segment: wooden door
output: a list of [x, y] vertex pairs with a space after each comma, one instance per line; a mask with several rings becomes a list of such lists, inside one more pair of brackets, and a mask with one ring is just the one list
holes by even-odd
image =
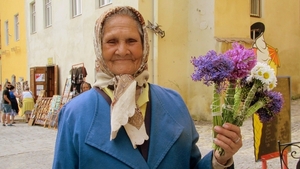
[[52, 66], [42, 67], [34, 67], [30, 68], [30, 89], [33, 93], [35, 97], [36, 98], [37, 98], [40, 92], [40, 91], [45, 90], [44, 97], [52, 97], [53, 95], [57, 95], [59, 94], [59, 90], [58, 85], [59, 85], [58, 76], [58, 66], [56, 65]]
[[55, 76], [54, 83], [54, 95], [59, 95], [60, 94], [59, 91], [59, 74], [58, 70], [59, 72], [58, 65], [55, 65], [54, 68], [54, 78]]
[[36, 98], [37, 98], [41, 90], [45, 90], [45, 92], [44, 96], [47, 97], [47, 68], [45, 67], [32, 67], [34, 68], [30, 68], [30, 89], [33, 93], [35, 97]]

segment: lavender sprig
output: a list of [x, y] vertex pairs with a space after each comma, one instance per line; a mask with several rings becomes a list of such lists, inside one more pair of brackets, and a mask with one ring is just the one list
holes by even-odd
[[215, 84], [218, 86], [218, 91], [220, 92], [223, 86], [223, 82], [230, 76], [234, 68], [233, 61], [231, 60], [223, 54], [219, 54], [219, 56], [215, 51], [211, 50], [213, 51], [209, 51], [206, 55], [192, 58], [191, 62], [194, 66], [194, 72], [192, 75], [192, 80], [197, 81], [201, 81], [208, 86]]

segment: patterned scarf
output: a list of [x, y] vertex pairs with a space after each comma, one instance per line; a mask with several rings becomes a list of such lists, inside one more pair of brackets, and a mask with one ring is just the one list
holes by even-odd
[[[97, 19], [95, 26], [94, 46], [96, 57], [96, 63], [95, 67], [96, 71], [96, 81], [93, 86], [99, 87], [101, 89], [105, 88], [112, 85], [114, 86], [114, 93], [113, 91], [114, 98], [111, 104], [111, 133], [110, 140], [112, 140], [116, 137], [119, 129], [123, 125], [129, 137], [134, 148], [136, 148], [136, 145], [142, 145], [144, 142], [144, 140], [148, 140], [149, 138], [146, 132], [144, 120], [140, 110], [136, 103], [136, 102], [140, 95], [143, 91], [143, 86], [146, 84], [149, 77], [147, 64], [149, 49], [148, 39], [145, 22], [141, 14], [135, 9], [126, 5], [121, 7], [115, 7], [103, 13], [101, 17]], [[102, 30], [106, 19], [114, 14], [118, 15], [121, 10], [128, 10], [137, 16], [138, 20], [142, 27], [143, 37], [143, 55], [142, 62], [138, 70], [132, 75], [128, 74], [118, 75], [114, 75], [108, 68], [102, 56]]]

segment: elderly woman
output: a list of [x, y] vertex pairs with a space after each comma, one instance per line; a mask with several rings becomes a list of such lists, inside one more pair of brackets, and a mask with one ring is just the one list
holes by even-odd
[[214, 142], [225, 150], [225, 155], [220, 156], [218, 152], [212, 151], [202, 158], [201, 154], [196, 144], [199, 137], [184, 101], [177, 92], [147, 82], [148, 78], [147, 64], [149, 48], [145, 23], [141, 14], [132, 7], [116, 7], [106, 12], [96, 21], [95, 30], [95, 50], [97, 58], [97, 77], [94, 88], [81, 94], [64, 106], [59, 114], [58, 130], [55, 149], [53, 168], [108, 168], [112, 169], [139, 168], [143, 169], [150, 168], [159, 168], [163, 169], [176, 168], [184, 169], [189, 168], [199, 168], [203, 169], [233, 167], [232, 156], [242, 147], [240, 128], [231, 124], [226, 124], [222, 127], [218, 126], [214, 128], [218, 135]]

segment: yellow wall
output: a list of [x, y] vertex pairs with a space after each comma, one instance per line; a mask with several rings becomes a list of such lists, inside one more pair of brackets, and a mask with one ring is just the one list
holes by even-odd
[[[25, 12], [25, 5], [24, 1], [14, 0], [0, 0], [0, 6], [1, 28], [1, 45], [2, 51], [9, 51], [9, 54], [1, 54], [2, 68], [2, 76], [1, 83], [4, 83], [6, 78], [9, 81], [11, 81], [11, 76], [15, 74], [17, 83], [19, 81], [19, 77], [23, 77], [25, 81], [29, 79], [27, 76], [27, 72], [26, 41], [26, 32], [25, 27], [26, 29]], [[15, 31], [14, 16], [19, 13], [19, 37], [20, 37], [18, 41], [15, 40]], [[5, 31], [5, 22], [8, 21], [9, 25], [9, 43], [10, 44], [6, 45], [5, 36], [6, 36]], [[17, 48], [17, 52], [10, 50], [13, 48]]]
[[[243, 1], [237, 0], [224, 0], [206, 1], [192, 0], [188, 1], [184, 0], [170, 1], [157, 1], [157, 13], [153, 12], [154, 6], [148, 2], [140, 0], [139, 9], [148, 20], [153, 21], [153, 16], [157, 15], [157, 22], [165, 32], [165, 37], [161, 38], [148, 29], [150, 38], [152, 37], [150, 46], [152, 52], [149, 58], [149, 62], [158, 59], [149, 67], [158, 70], [149, 72], [158, 79], [155, 82], [159, 85], [177, 90], [181, 95], [186, 103], [192, 115], [195, 119], [202, 119], [207, 120], [211, 119], [210, 112], [210, 107], [212, 96], [212, 87], [208, 87], [199, 82], [193, 82], [190, 76], [193, 71], [193, 67], [190, 62], [191, 56], [196, 56], [203, 55], [210, 50], [223, 51], [231, 47], [230, 43], [218, 41], [216, 38], [222, 38], [232, 40], [241, 40], [244, 45], [251, 47], [253, 42], [250, 36], [250, 28], [252, 24], [259, 21], [264, 23], [266, 27], [265, 34], [265, 39], [267, 43], [279, 49], [279, 57], [281, 61], [281, 66], [278, 70], [278, 76], [291, 76], [292, 95], [298, 95], [300, 92], [300, 77], [298, 76], [300, 69], [297, 62], [300, 52], [300, 48], [296, 48], [300, 42], [299, 13], [299, 1], [293, 0], [288, 2], [272, 0], [268, 1], [263, 1], [262, 10], [262, 18], [258, 18], [250, 17], [250, 0]], [[156, 54], [153, 48], [158, 48]], [[157, 43], [154, 42], [157, 37]]]
[[[139, 2], [137, 9], [140, 11], [144, 18], [147, 26], [148, 23], [148, 19], [151, 23], [153, 20], [153, 8], [154, 10], [153, 2], [151, 1], [142, 1], [144, 2]], [[153, 78], [154, 73], [153, 64], [154, 59], [153, 56], [153, 35], [148, 29], [148, 36], [150, 48], [148, 59], [148, 70], [150, 74], [149, 79], [148, 81], [153, 83], [154, 81], [154, 76]]]
[[184, 0], [178, 1], [158, 1], [158, 24], [161, 25], [161, 29], [165, 32], [165, 37], [163, 38], [158, 37], [158, 59], [157, 66], [158, 68], [157, 81], [160, 85], [174, 89], [181, 93], [184, 98], [186, 98], [187, 82], [189, 80], [187, 74], [187, 63], [189, 63], [188, 51], [186, 50], [188, 47], [188, 16], [189, 12], [188, 5]]
[[193, 70], [192, 65], [190, 62], [192, 56], [196, 56], [205, 52], [214, 47], [215, 43], [213, 36], [211, 17], [213, 13], [213, 8], [208, 9], [207, 6], [213, 7], [213, 3], [204, 1], [192, 0], [188, 2], [186, 0], [168, 1], [163, 1], [155, 0], [150, 3], [141, 0], [139, 4], [139, 9], [147, 21], [148, 20], [155, 24], [158, 24], [163, 31], [165, 31], [165, 37], [162, 38], [149, 29], [148, 30], [150, 42], [149, 68], [150, 72], [150, 82], [169, 88], [176, 90], [182, 97], [186, 103], [192, 115], [198, 120], [200, 116], [207, 120], [211, 117], [205, 117], [210, 111], [208, 100], [210, 100], [212, 95], [209, 88], [203, 85], [199, 82], [192, 82], [191, 75]]
[[291, 76], [291, 88], [292, 96], [299, 95], [300, 93], [300, 75], [299, 77], [300, 69], [299, 65], [300, 51], [299, 45], [300, 43], [300, 22], [299, 9], [300, 5], [298, 0], [284, 1], [277, 1], [275, 0], [271, 1], [265, 1], [263, 17], [259, 19], [252, 18], [251, 23], [259, 21], [265, 23], [265, 42], [278, 49], [279, 58], [282, 63], [278, 69], [278, 76]]
[[215, 25], [214, 30], [215, 28], [215, 37], [228, 38], [250, 38], [250, 11], [249, 6], [250, 2], [245, 0], [215, 0], [214, 15], [215, 13], [215, 22], [214, 20]]
[[300, 79], [299, 75], [300, 69], [298, 61], [300, 53], [299, 43], [300, 43], [300, 24], [299, 8], [300, 6], [299, 1], [295, 0], [287, 1], [278, 1], [274, 0], [262, 1], [262, 18], [249, 17], [250, 6], [249, 8], [250, 1], [228, 0], [215, 0], [215, 37], [232, 38], [239, 38], [250, 39], [250, 26], [256, 22], [262, 22], [265, 26], [264, 36], [266, 43], [278, 49], [278, 53], [280, 61], [280, 66], [278, 69], [278, 76], [291, 76], [291, 88], [292, 96], [300, 95]]

